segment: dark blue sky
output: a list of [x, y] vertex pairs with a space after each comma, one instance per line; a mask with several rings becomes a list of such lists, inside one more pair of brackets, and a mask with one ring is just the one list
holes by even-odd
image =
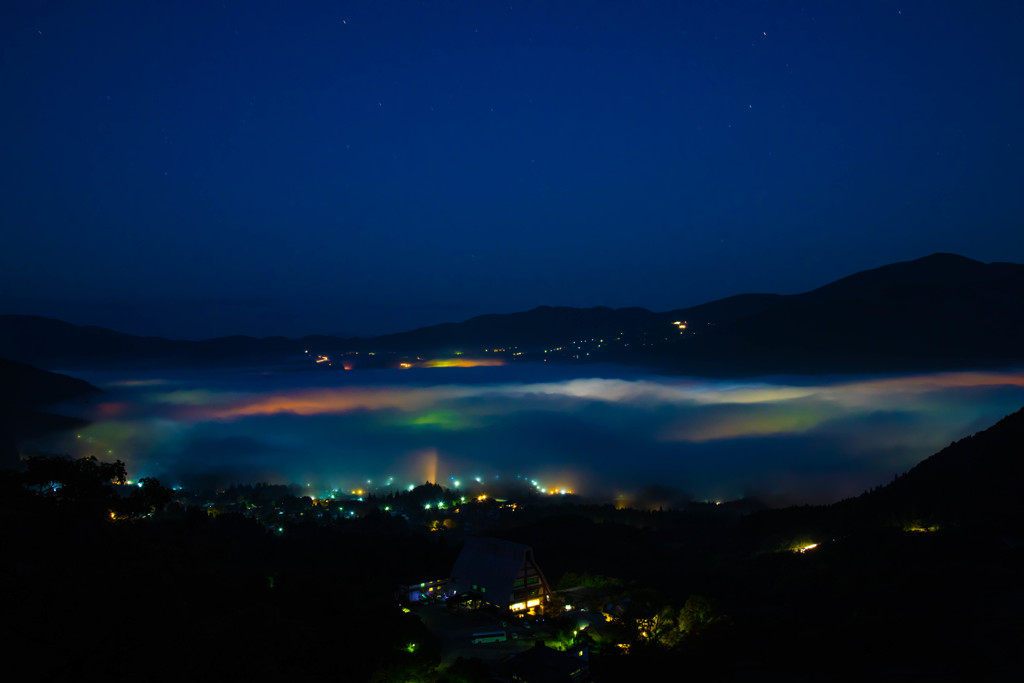
[[226, 334], [374, 333], [545, 304], [678, 307], [747, 291], [799, 292], [864, 268], [947, 250], [981, 260], [1024, 261], [1024, 112], [1024, 5], [1018, 2], [388, 2], [11, 2], [0, 9], [0, 312], [36, 313], [133, 332], [193, 338]]

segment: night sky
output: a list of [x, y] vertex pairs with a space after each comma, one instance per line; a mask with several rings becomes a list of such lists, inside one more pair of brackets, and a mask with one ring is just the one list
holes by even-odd
[[1024, 4], [1017, 2], [332, 2], [8, 2], [0, 8], [0, 312], [40, 314], [132, 332], [191, 338], [231, 334], [370, 334], [540, 305], [680, 307], [747, 291], [799, 292], [862, 269], [948, 250], [983, 261], [1024, 261]]

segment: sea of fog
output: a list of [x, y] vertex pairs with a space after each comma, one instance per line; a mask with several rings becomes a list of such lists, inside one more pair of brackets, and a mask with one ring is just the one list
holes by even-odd
[[38, 450], [126, 461], [131, 478], [154, 476], [171, 485], [272, 482], [308, 484], [313, 489], [397, 490], [426, 481], [484, 487], [526, 481], [547, 489], [570, 490], [586, 496], [632, 498], [649, 486], [693, 499], [727, 499], [754, 495], [778, 501], [830, 502], [884, 483], [953, 441], [987, 427], [1024, 405], [1024, 371], [966, 372], [900, 376], [792, 377], [718, 380], [656, 375], [614, 366], [575, 367], [520, 364], [498, 367], [355, 371], [248, 369], [75, 374], [105, 390], [83, 416], [92, 421], [88, 427], [32, 445]]

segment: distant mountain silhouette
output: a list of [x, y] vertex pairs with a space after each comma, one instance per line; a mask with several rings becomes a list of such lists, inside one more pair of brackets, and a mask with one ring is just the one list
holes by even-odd
[[2, 315], [0, 319], [0, 356], [36, 365], [55, 367], [136, 367], [140, 365], [244, 365], [249, 363], [278, 362], [283, 358], [301, 354], [303, 344], [329, 345], [344, 341], [331, 337], [312, 336], [296, 340], [279, 337], [258, 339], [245, 336], [234, 336], [198, 341], [174, 340], [157, 337], [145, 337], [122, 333], [96, 326], [79, 326], [42, 316]]
[[654, 324], [665, 317], [642, 308], [611, 309], [606, 307], [581, 308], [540, 306], [529, 311], [510, 314], [490, 314], [475, 317], [460, 323], [446, 323], [378, 337], [368, 340], [374, 348], [399, 351], [438, 350], [446, 348], [500, 348], [514, 345], [531, 349], [536, 349], [584, 338], [609, 338]]
[[[447, 323], [360, 340], [315, 335], [299, 339], [230, 337], [200, 341], [183, 341], [128, 335], [97, 327], [82, 327], [35, 316], [0, 316], [0, 356], [48, 367], [126, 366], [144, 364], [238, 365], [301, 360], [304, 349], [317, 353], [376, 352], [422, 355], [515, 348], [527, 360], [541, 358], [542, 351], [587, 341], [586, 353], [543, 356], [552, 360], [597, 360], [633, 363], [693, 374], [726, 374], [896, 371], [1006, 365], [1024, 362], [1024, 265], [1005, 263], [986, 264], [952, 254], [936, 254], [924, 258], [860, 272], [806, 293], [793, 295], [747, 294], [657, 314], [642, 308], [576, 308], [543, 306], [521, 313], [481, 315], [459, 323]], [[672, 324], [686, 320], [685, 333]], [[607, 340], [599, 349], [589, 340]]]
[[585, 339], [613, 339], [621, 335], [632, 339], [647, 335], [658, 336], [673, 321], [681, 317], [708, 320], [721, 324], [764, 310], [778, 299], [778, 294], [743, 294], [689, 308], [657, 313], [638, 307], [614, 309], [603, 307], [583, 308], [540, 306], [529, 311], [510, 314], [490, 314], [475, 317], [460, 323], [448, 323], [420, 328], [411, 331], [370, 338], [364, 347], [403, 352], [427, 350], [496, 348], [516, 346], [528, 351], [536, 351]]
[[885, 371], [1004, 365], [1024, 361], [1024, 265], [1005, 263], [985, 264], [951, 254], [937, 254], [920, 259], [860, 272], [806, 293], [762, 300], [763, 307], [730, 320], [720, 320], [712, 331], [655, 352], [663, 361], [680, 367], [735, 372], [806, 372]]

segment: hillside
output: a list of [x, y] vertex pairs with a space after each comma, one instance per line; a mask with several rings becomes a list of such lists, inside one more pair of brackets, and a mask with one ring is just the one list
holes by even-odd
[[13, 409], [26, 410], [36, 410], [55, 404], [88, 396], [100, 392], [97, 388], [82, 380], [60, 374], [49, 372], [21, 363], [0, 358], [0, 410], [5, 412]]
[[903, 520], [905, 524], [921, 527], [969, 524], [1019, 528], [1024, 519], [1024, 407], [987, 429], [952, 443], [944, 449], [924, 460], [889, 484], [852, 500], [835, 505], [836, 513], [864, 515], [879, 519]]
[[963, 530], [967, 532], [1019, 538], [1024, 515], [1024, 413], [1024, 407], [986, 429], [954, 442], [888, 483], [858, 496], [829, 505], [792, 507], [753, 514], [743, 521], [744, 534], [755, 546], [764, 547], [788, 543], [797, 538], [817, 540], [875, 533], [881, 530], [902, 531]]
[[84, 381], [63, 375], [49, 372], [17, 362], [0, 359], [0, 467], [9, 467], [17, 462], [17, 442], [21, 439], [38, 435], [51, 431], [71, 428], [80, 424], [81, 420], [44, 412], [50, 406], [71, 401], [85, 399], [101, 391]]

